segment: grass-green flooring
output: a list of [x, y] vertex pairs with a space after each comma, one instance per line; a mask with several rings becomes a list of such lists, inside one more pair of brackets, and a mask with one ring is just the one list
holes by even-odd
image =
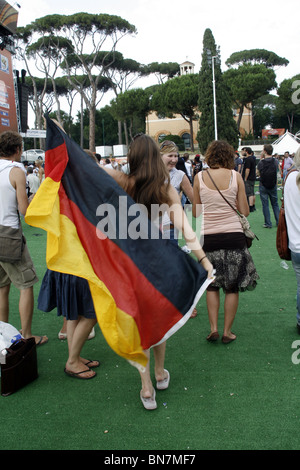
[[[300, 366], [292, 362], [293, 342], [300, 338], [296, 330], [296, 279], [290, 263], [288, 271], [282, 268], [275, 247], [276, 229], [262, 229], [263, 219], [259, 195], [256, 200], [257, 211], [248, 216], [252, 227], [260, 239], [252, 244], [251, 252], [260, 276], [260, 281], [255, 291], [241, 294], [239, 307], [233, 330], [237, 335], [237, 341], [228, 345], [208, 343], [205, 338], [209, 331], [205, 298], [198, 303], [198, 316], [190, 321], [168, 341], [166, 365], [171, 374], [170, 389], [157, 393], [158, 409], [151, 412], [144, 410], [139, 398], [140, 382], [138, 372], [109, 348], [97, 325], [96, 338], [86, 343], [83, 356], [103, 362], [96, 378], [90, 381], [76, 380], [66, 376], [63, 371], [67, 355], [67, 343], [56, 338], [62, 322], [55, 312], [44, 313], [34, 309], [33, 334], [48, 334], [49, 343], [38, 348], [39, 379], [10, 397], [0, 397], [0, 450], [193, 450], [294, 450], [300, 448], [299, 430], [300, 420], [299, 402]], [[30, 251], [41, 281], [46, 268], [45, 259], [46, 234], [41, 230], [24, 225]], [[12, 287], [10, 302], [10, 323], [19, 328], [18, 292]], [[35, 299], [37, 299], [40, 283], [35, 286]], [[222, 308], [219, 330], [222, 331]]]

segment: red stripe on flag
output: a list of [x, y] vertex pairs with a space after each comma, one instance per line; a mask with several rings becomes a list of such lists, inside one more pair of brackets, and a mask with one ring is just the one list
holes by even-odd
[[45, 166], [45, 177], [49, 177], [56, 182], [60, 181], [68, 162], [68, 155], [66, 146], [65, 141], [64, 143], [52, 149], [46, 151]]
[[[98, 239], [96, 227], [87, 220], [77, 206], [67, 198], [64, 191], [60, 191], [61, 201], [61, 213], [69, 218], [76, 227], [81, 243], [89, 258], [94, 271], [110, 292], [115, 301], [118, 308], [134, 318], [140, 334], [142, 347], [146, 349], [160, 341], [163, 337], [182, 317], [181, 312], [164, 296], [160, 293], [121, 249], [118, 245], [106, 237]], [[152, 315], [156, 311], [162, 314]]]

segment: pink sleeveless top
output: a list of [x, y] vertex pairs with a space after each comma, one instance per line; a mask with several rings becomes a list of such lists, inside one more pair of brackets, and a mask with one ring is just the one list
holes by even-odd
[[[243, 232], [239, 218], [235, 211], [229, 206], [216, 189], [211, 189], [206, 186], [203, 180], [203, 172], [199, 172], [198, 175], [200, 186], [200, 197], [202, 205], [202, 225], [201, 234], [205, 235], [222, 233]], [[237, 199], [238, 187], [237, 183], [236, 172], [232, 169], [229, 187], [225, 190], [221, 190], [221, 192], [228, 201], [232, 204], [234, 208], [238, 208], [236, 203]], [[206, 177], [209, 178], [208, 174]]]

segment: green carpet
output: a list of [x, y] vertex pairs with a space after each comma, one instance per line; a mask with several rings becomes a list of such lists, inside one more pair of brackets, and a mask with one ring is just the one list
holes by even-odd
[[[49, 343], [38, 348], [39, 379], [10, 397], [0, 397], [0, 450], [167, 450], [266, 450], [277, 449], [294, 450], [300, 448], [298, 433], [300, 421], [298, 406], [300, 365], [292, 363], [293, 341], [300, 339], [296, 329], [296, 279], [290, 263], [288, 271], [282, 268], [275, 247], [276, 229], [262, 229], [263, 219], [259, 196], [256, 197], [257, 211], [249, 216], [251, 227], [259, 237], [259, 241], [254, 241], [251, 252], [261, 279], [255, 291], [241, 294], [239, 307], [233, 330], [237, 335], [237, 341], [228, 345], [208, 343], [205, 338], [209, 331], [205, 298], [198, 303], [198, 316], [191, 320], [167, 342], [166, 368], [171, 372], [170, 389], [157, 393], [158, 409], [151, 412], [144, 410], [139, 398], [140, 382], [138, 372], [108, 347], [98, 327], [96, 327], [96, 338], [86, 343], [83, 353], [87, 358], [98, 359], [102, 362], [96, 378], [90, 381], [79, 381], [66, 376], [63, 371], [67, 356], [67, 343], [56, 338], [62, 322], [55, 312], [44, 313], [34, 309], [33, 334], [48, 334]], [[45, 269], [46, 235], [43, 231], [24, 225], [27, 241], [41, 282]], [[13, 287], [10, 299], [10, 323], [19, 328], [18, 293]], [[40, 283], [35, 286], [35, 302], [38, 295]], [[222, 331], [222, 308], [219, 331]]]

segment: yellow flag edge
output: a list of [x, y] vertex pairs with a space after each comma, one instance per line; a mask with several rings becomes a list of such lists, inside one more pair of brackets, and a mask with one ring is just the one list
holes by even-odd
[[47, 232], [47, 239], [46, 262], [48, 268], [55, 271], [73, 275], [87, 279], [91, 293], [98, 323], [109, 346], [119, 355], [123, 357], [140, 370], [144, 371], [148, 360], [142, 348], [138, 328], [133, 318], [125, 312], [118, 308], [110, 292], [102, 281], [96, 276], [89, 259], [79, 239], [76, 228], [73, 223], [67, 216], [60, 214], [60, 206], [58, 192], [60, 184], [47, 177], [43, 182], [28, 208], [25, 217], [25, 222], [29, 225], [41, 228]]

